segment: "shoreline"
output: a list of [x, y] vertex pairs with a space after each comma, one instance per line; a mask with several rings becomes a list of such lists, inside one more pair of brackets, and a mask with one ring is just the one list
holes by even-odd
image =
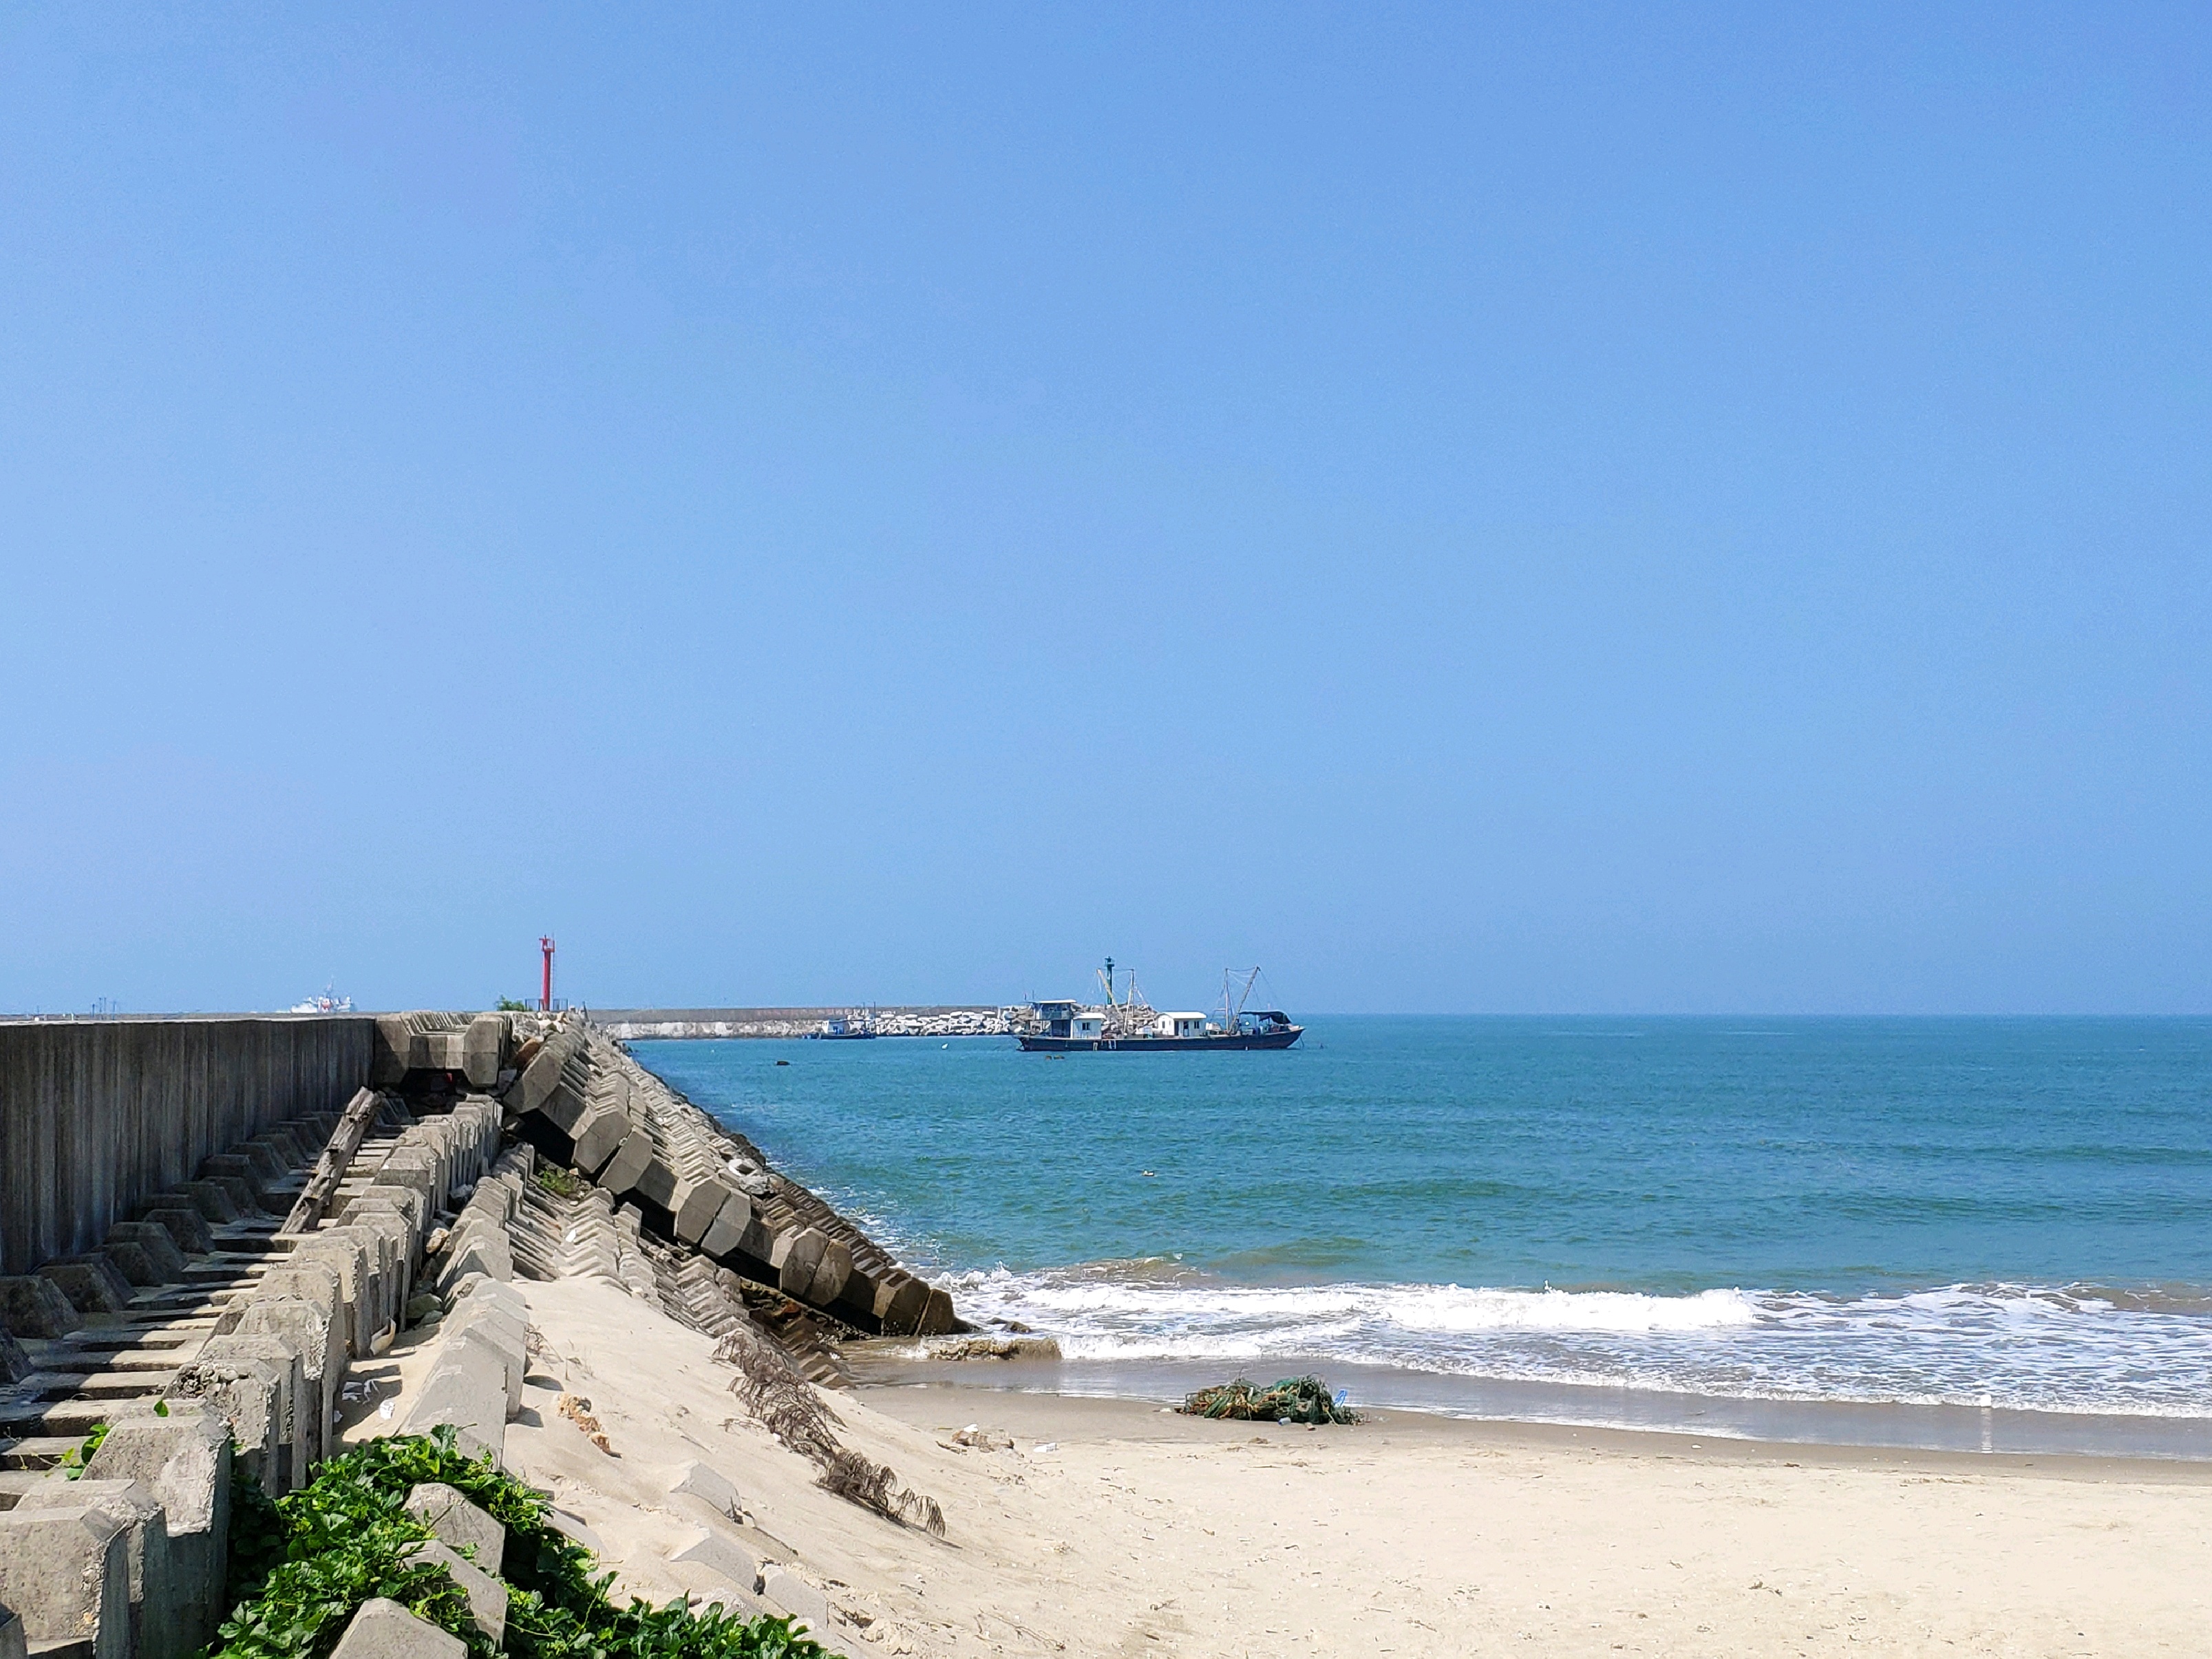
[[[823, 1492], [811, 1464], [774, 1440], [738, 1406], [710, 1339], [604, 1282], [571, 1279], [515, 1283], [543, 1339], [505, 1442], [508, 1467], [573, 1516], [626, 1594], [751, 1602], [712, 1562], [770, 1558], [799, 1566], [822, 1598], [817, 1626], [833, 1651], [916, 1656], [1155, 1655], [1209, 1659], [1516, 1650], [1565, 1655], [1949, 1651], [1994, 1655], [2199, 1650], [2212, 1607], [2212, 1540], [2202, 1524], [2212, 1468], [2202, 1464], [1784, 1446], [1382, 1411], [1363, 1425], [1316, 1428], [1183, 1418], [1146, 1403], [960, 1386], [867, 1385], [828, 1395], [842, 1440], [942, 1504], [946, 1536], [896, 1523]], [[382, 1363], [403, 1407], [428, 1358], [411, 1341]], [[610, 1443], [599, 1449], [560, 1408], [580, 1395]], [[734, 1492], [743, 1501], [702, 1503], [700, 1490]]]
[[1260, 1422], [1215, 1421], [1182, 1416], [1144, 1396], [1073, 1394], [956, 1379], [933, 1382], [862, 1381], [851, 1392], [877, 1413], [919, 1428], [960, 1415], [1022, 1437], [1201, 1444], [1217, 1443], [1224, 1431], [1266, 1434], [1291, 1444], [1306, 1437], [1339, 1435], [1419, 1450], [1467, 1448], [1534, 1454], [1584, 1451], [1727, 1466], [1772, 1466], [1978, 1477], [2032, 1473], [2049, 1479], [2212, 1487], [2212, 1461], [2111, 1453], [1977, 1451], [1863, 1443], [1803, 1442], [1504, 1418], [1480, 1418], [1388, 1407], [1363, 1407], [1360, 1424], [1317, 1428]]
[[2082, 1457], [2212, 1468], [2212, 1419], [1824, 1400], [1765, 1400], [1575, 1384], [1526, 1382], [1406, 1371], [1294, 1354], [1242, 1360], [1086, 1361], [1029, 1358], [944, 1359], [919, 1357], [913, 1342], [894, 1340], [847, 1345], [842, 1352], [860, 1386], [872, 1390], [938, 1386], [985, 1395], [1042, 1395], [1070, 1400], [1123, 1401], [1152, 1409], [1237, 1374], [1259, 1381], [1312, 1372], [1349, 1394], [1347, 1403], [1362, 1411], [1423, 1419], [1705, 1439], [1732, 1443], [1956, 1455], [1970, 1457]]

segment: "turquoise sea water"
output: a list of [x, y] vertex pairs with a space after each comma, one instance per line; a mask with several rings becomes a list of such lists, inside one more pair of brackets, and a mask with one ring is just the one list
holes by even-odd
[[2212, 1021], [1350, 1018], [1314, 1019], [1304, 1045], [1285, 1054], [1024, 1055], [1007, 1040], [636, 1043], [638, 1057], [953, 1287], [964, 1310], [1050, 1330], [1077, 1363], [1195, 1362], [1255, 1372], [1308, 1361], [1444, 1384], [1626, 1389], [1754, 1401], [1858, 1402], [2212, 1419]]

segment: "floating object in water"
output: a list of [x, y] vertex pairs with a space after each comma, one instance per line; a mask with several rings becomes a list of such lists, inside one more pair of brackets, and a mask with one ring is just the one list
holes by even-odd
[[788, 1066], [791, 1063], [788, 1060], [780, 1059], [775, 1061], [775, 1065], [778, 1066]]

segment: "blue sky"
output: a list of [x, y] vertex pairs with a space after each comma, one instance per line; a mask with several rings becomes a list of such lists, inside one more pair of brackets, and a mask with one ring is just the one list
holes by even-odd
[[531, 984], [538, 933], [559, 936], [564, 993], [603, 1005], [1004, 1000], [1077, 990], [1110, 951], [1164, 1003], [1202, 1002], [1224, 963], [1258, 963], [1300, 1011], [2212, 1012], [2212, 24], [2184, 8], [418, 8], [356, 17], [198, 7], [12, 9], [0, 21], [1, 1008], [278, 1006], [331, 980], [371, 1006], [475, 1005]]

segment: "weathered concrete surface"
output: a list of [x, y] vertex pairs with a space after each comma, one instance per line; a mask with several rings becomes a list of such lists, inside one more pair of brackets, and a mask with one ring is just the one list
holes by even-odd
[[455, 1487], [441, 1483], [424, 1483], [411, 1489], [406, 1504], [409, 1512], [424, 1522], [446, 1544], [471, 1553], [476, 1565], [485, 1572], [498, 1574], [503, 1559], [505, 1528], [496, 1519], [464, 1497]]
[[459, 1638], [415, 1616], [397, 1602], [380, 1596], [364, 1602], [355, 1614], [332, 1654], [332, 1659], [464, 1659], [467, 1650]]
[[204, 1161], [300, 1114], [337, 1110], [368, 1076], [375, 1022], [362, 1015], [0, 1022], [0, 1274], [28, 1274], [47, 1261], [90, 1253], [144, 1200], [191, 1181]]
[[125, 1528], [100, 1506], [81, 1503], [70, 1507], [17, 1509], [0, 1514], [0, 1601], [21, 1614], [27, 1639], [33, 1646], [66, 1642], [88, 1643], [93, 1659], [130, 1659], [130, 1606], [129, 1540]]

